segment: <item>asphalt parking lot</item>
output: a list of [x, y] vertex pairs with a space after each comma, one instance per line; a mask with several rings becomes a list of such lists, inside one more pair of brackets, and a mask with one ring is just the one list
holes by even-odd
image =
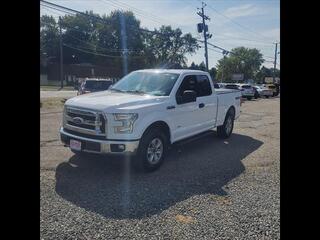
[[101, 157], [79, 158], [61, 144], [58, 131], [62, 117], [62, 108], [41, 109], [40, 174], [41, 201], [40, 212], [40, 231], [41, 239], [241, 239], [280, 239], [280, 98], [271, 98], [243, 102], [241, 116], [235, 123], [234, 134], [228, 140], [222, 140], [217, 137], [215, 131], [202, 138], [187, 143], [175, 145], [168, 155], [165, 163], [159, 170], [153, 173], [143, 174], [130, 171], [128, 167], [130, 159], [114, 157]]

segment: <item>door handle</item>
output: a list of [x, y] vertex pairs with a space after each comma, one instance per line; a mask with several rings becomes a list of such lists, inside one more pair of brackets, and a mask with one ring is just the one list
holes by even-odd
[[204, 103], [200, 103], [199, 106], [199, 108], [202, 108], [206, 105]]

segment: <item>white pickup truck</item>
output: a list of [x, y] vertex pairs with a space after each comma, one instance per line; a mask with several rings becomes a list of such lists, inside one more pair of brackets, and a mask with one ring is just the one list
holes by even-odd
[[240, 115], [241, 94], [240, 90], [226, 89], [214, 89], [210, 75], [206, 72], [194, 70], [156, 69], [134, 71], [124, 77], [106, 91], [82, 95], [67, 100], [64, 107], [63, 122], [60, 132], [61, 141], [75, 153], [80, 154], [84, 152], [104, 154], [128, 154], [133, 155], [133, 161], [135, 166], [144, 171], [152, 171], [156, 169], [162, 164], [166, 152], [169, 146], [174, 143], [217, 127], [217, 135], [223, 138], [228, 138], [232, 133], [234, 121]]

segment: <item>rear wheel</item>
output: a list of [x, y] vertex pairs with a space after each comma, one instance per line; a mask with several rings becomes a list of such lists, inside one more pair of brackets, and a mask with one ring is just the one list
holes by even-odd
[[223, 124], [222, 126], [218, 126], [217, 129], [217, 133], [219, 137], [224, 138], [229, 138], [232, 133], [234, 125], [234, 120], [235, 114], [233, 109], [231, 109], [228, 111]]
[[269, 98], [269, 96], [267, 95], [264, 97]]
[[167, 140], [167, 136], [158, 128], [152, 128], [145, 133], [141, 139], [138, 150], [137, 154], [134, 160], [134, 166], [136, 170], [144, 172], [151, 172], [156, 170], [163, 164], [165, 154], [167, 150], [168, 141]]
[[251, 100], [253, 98], [251, 97], [247, 97], [247, 100]]

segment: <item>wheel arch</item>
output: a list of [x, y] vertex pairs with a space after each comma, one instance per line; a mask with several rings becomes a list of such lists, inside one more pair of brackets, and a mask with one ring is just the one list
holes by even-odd
[[157, 120], [159, 121], [156, 121], [148, 125], [143, 132], [142, 136], [148, 131], [153, 128], [158, 128], [162, 129], [165, 134], [167, 137], [168, 143], [171, 143], [172, 136], [171, 135], [171, 131], [169, 126], [166, 122], [162, 120]]

